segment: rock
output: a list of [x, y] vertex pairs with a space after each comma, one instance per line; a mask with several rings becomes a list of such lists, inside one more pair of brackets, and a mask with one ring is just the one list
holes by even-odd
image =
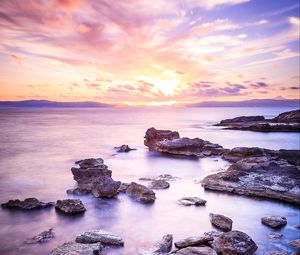
[[55, 207], [58, 210], [66, 214], [76, 214], [85, 212], [86, 210], [82, 202], [78, 199], [67, 199], [63, 200], [57, 200]]
[[195, 205], [196, 206], [203, 206], [205, 205], [207, 201], [197, 197], [184, 197], [179, 200], [178, 199], [178, 204], [185, 206]]
[[97, 243], [93, 244], [85, 244], [73, 242], [67, 242], [69, 243], [64, 243], [64, 244], [54, 249], [51, 253], [51, 255], [101, 255], [102, 253], [102, 248], [101, 244]]
[[201, 184], [206, 189], [214, 190], [232, 193], [241, 195], [262, 197], [275, 199], [295, 204], [300, 206], [300, 167], [290, 164], [287, 160], [268, 156], [259, 156], [257, 157], [248, 157], [233, 164], [225, 171], [210, 175], [204, 178]]
[[96, 243], [101, 243], [102, 245], [113, 246], [123, 246], [124, 244], [124, 242], [122, 238], [121, 237], [106, 231], [100, 230], [92, 230], [90, 231], [84, 232], [84, 233], [76, 237], [75, 241], [78, 243], [83, 243], [87, 244]]
[[232, 225], [233, 221], [229, 218], [223, 215], [210, 213], [210, 220], [213, 226], [214, 226], [222, 230], [226, 231], [230, 231], [232, 229]]
[[215, 242], [215, 246], [218, 252], [219, 251], [225, 255], [250, 255], [254, 254], [258, 247], [257, 246], [253, 240], [246, 234], [242, 232], [238, 231], [230, 231], [220, 235], [216, 240]]
[[180, 255], [217, 255], [217, 252], [214, 250], [212, 248], [203, 246], [204, 247], [189, 247], [178, 250], [175, 254]]
[[170, 185], [167, 181], [163, 180], [153, 180], [149, 185], [148, 187], [151, 189], [167, 189], [171, 186]]
[[159, 180], [168, 181], [172, 181], [180, 178], [173, 176], [169, 174], [163, 174], [161, 175], [160, 175], [156, 177], [143, 177], [139, 178], [139, 180], [144, 181], [161, 181]]
[[274, 118], [273, 117], [273, 121], [280, 122], [284, 122], [291, 123], [289, 122], [296, 123], [300, 123], [300, 110], [292, 110], [294, 111], [285, 112], [280, 114]]
[[115, 196], [118, 192], [119, 186], [120, 188], [121, 182], [119, 181], [114, 181], [111, 177], [103, 176], [101, 177], [99, 177], [93, 184], [92, 192], [95, 197], [106, 198], [110, 198]]
[[245, 124], [239, 124], [231, 125], [223, 129], [236, 130], [252, 131], [261, 132], [300, 132], [300, 125], [298, 124], [290, 124], [292, 125], [284, 124], [278, 124], [260, 123], [249, 123]]
[[148, 203], [153, 203], [155, 200], [156, 199], [154, 191], [140, 184], [138, 184], [134, 182], [132, 182], [129, 186], [126, 191], [127, 194], [133, 197], [137, 200], [141, 202]]
[[86, 195], [91, 193], [91, 190], [90, 189], [80, 188], [78, 187], [73, 189], [69, 189], [65, 192], [67, 192], [67, 194], [80, 195]]
[[119, 186], [118, 192], [121, 193], [126, 192], [126, 191], [130, 184], [128, 183], [121, 183], [120, 188]]
[[26, 198], [26, 199], [22, 201], [18, 199], [14, 200], [10, 200], [7, 202], [0, 205], [4, 208], [28, 210], [45, 208], [54, 206], [54, 203], [52, 202], [42, 202], [37, 199], [37, 198]]
[[273, 251], [275, 252], [271, 252], [264, 255], [288, 255], [288, 253], [281, 251]]
[[144, 255], [157, 255], [169, 253], [171, 251], [173, 242], [173, 236], [169, 234], [163, 236], [162, 240], [155, 244], [154, 247], [153, 247], [149, 249], [140, 251], [139, 254]]
[[253, 122], [258, 122], [265, 121], [265, 117], [263, 116], [241, 116], [239, 117], [234, 117], [236, 118], [222, 120], [217, 126], [226, 126], [231, 125], [235, 123]]
[[87, 158], [89, 159], [80, 160], [75, 162], [76, 165], [77, 163], [80, 167], [80, 168], [84, 169], [96, 167], [102, 167], [104, 163], [103, 159], [99, 158]]
[[205, 235], [203, 236], [194, 236], [183, 239], [179, 241], [175, 242], [175, 247], [179, 248], [183, 248], [191, 246], [207, 245], [209, 241], [212, 241], [213, 239], [212, 237]]
[[33, 238], [26, 240], [25, 243], [28, 244], [44, 243], [49, 241], [53, 238], [54, 238], [53, 230], [51, 227], [51, 229], [44, 231], [38, 235], [33, 237]]
[[289, 241], [289, 244], [297, 248], [300, 248], [300, 239], [295, 239], [297, 240], [293, 240]]
[[281, 227], [286, 225], [287, 223], [287, 219], [285, 217], [277, 216], [265, 216], [267, 217], [262, 217], [261, 219], [261, 223], [270, 227], [275, 228]]
[[133, 150], [137, 150], [135, 148], [131, 148], [127, 145], [124, 144], [118, 147], [115, 147], [113, 148], [117, 150], [117, 152], [128, 152]]
[[192, 139], [188, 138], [180, 138], [178, 132], [175, 132], [167, 130], [157, 130], [154, 128], [149, 128], [146, 132], [144, 144], [151, 149], [160, 152], [178, 155], [193, 156], [202, 157], [206, 156], [221, 155], [224, 151], [223, 147], [217, 144], [213, 144], [207, 141], [197, 138]]
[[258, 157], [267, 156], [270, 151], [271, 150], [268, 150], [256, 147], [249, 147], [251, 148], [245, 147], [236, 147], [228, 151], [222, 155], [222, 158], [228, 161], [233, 162], [237, 162], [240, 160], [251, 157]]
[[271, 232], [273, 233], [269, 233], [268, 236], [269, 238], [275, 240], [279, 239], [283, 237], [283, 234], [275, 232]]

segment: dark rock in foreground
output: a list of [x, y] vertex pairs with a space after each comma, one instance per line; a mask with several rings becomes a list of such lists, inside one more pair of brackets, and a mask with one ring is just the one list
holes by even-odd
[[51, 253], [51, 255], [101, 255], [102, 253], [102, 248], [101, 244], [97, 243], [93, 244], [84, 244], [73, 242], [67, 242], [69, 243], [64, 243], [64, 244], [54, 249]]
[[155, 244], [152, 248], [145, 250], [139, 251], [139, 254], [142, 255], [159, 255], [168, 253], [171, 251], [173, 242], [173, 236], [169, 234], [168, 234], [164, 236], [163, 236], [162, 240]]
[[270, 227], [274, 228], [278, 228], [286, 225], [287, 223], [287, 219], [285, 217], [277, 216], [266, 216], [261, 218], [261, 223]]
[[95, 197], [106, 198], [110, 198], [115, 196], [118, 192], [119, 186], [120, 188], [121, 182], [119, 181], [114, 181], [111, 177], [105, 176], [104, 176], [97, 178], [93, 183], [93, 185], [92, 192]]
[[184, 197], [178, 200], [178, 204], [185, 206], [189, 206], [193, 205], [198, 206], [203, 206], [205, 205], [207, 201], [203, 199], [196, 197]]
[[254, 254], [258, 247], [257, 246], [253, 240], [246, 234], [242, 232], [238, 231], [232, 231], [221, 234], [214, 243], [214, 247], [216, 251], [226, 255], [250, 255]]
[[113, 246], [122, 246], [125, 244], [124, 243], [123, 239], [119, 236], [112, 234], [112, 233], [101, 230], [91, 230], [93, 231], [88, 231], [76, 237], [75, 241], [78, 243], [83, 243], [87, 244], [96, 243], [101, 243], [102, 245]]
[[66, 199], [64, 200], [57, 200], [56, 205], [55, 203], [55, 208], [60, 211], [66, 214], [76, 214], [85, 212], [86, 210], [83, 204], [80, 200], [76, 199]]
[[229, 218], [223, 215], [210, 213], [210, 220], [212, 224], [213, 225], [218, 228], [224, 231], [230, 231], [232, 229], [232, 225], [233, 221]]
[[201, 236], [194, 236], [183, 239], [179, 241], [175, 242], [175, 247], [179, 248], [183, 248], [191, 246], [207, 245], [208, 243], [209, 242], [213, 240], [213, 237], [205, 235]]
[[131, 148], [127, 145], [124, 144], [118, 147], [114, 147], [115, 150], [116, 148], [117, 152], [122, 152], [120, 153], [125, 152], [129, 152], [133, 150], [137, 150], [135, 148]]
[[44, 231], [38, 235], [33, 237], [33, 238], [26, 240], [25, 243], [28, 244], [45, 243], [49, 241], [53, 238], [54, 238], [53, 230], [51, 227], [51, 229]]
[[126, 191], [126, 193], [137, 200], [142, 202], [145, 203], [153, 203], [155, 200], [156, 199], [154, 191], [150, 189], [143, 185], [132, 182], [129, 186]]
[[22, 201], [18, 199], [14, 200], [10, 200], [7, 202], [0, 205], [4, 208], [28, 210], [45, 208], [54, 206], [54, 203], [52, 202], [42, 202], [40, 201], [36, 198], [26, 198], [26, 199]]

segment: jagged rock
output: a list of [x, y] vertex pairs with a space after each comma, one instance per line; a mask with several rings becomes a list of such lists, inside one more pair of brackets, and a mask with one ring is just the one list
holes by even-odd
[[289, 241], [289, 244], [297, 248], [300, 248], [300, 239], [295, 239], [297, 240], [293, 240]]
[[185, 206], [195, 205], [196, 206], [203, 206], [205, 205], [207, 201], [203, 199], [196, 197], [184, 197], [178, 200], [178, 204]]
[[265, 216], [267, 217], [262, 217], [261, 219], [261, 223], [270, 227], [275, 228], [281, 227], [286, 225], [287, 223], [287, 219], [285, 217], [277, 216]]
[[101, 243], [102, 245], [115, 246], [123, 246], [124, 244], [124, 242], [122, 238], [121, 237], [106, 231], [100, 230], [92, 230], [90, 231], [84, 232], [84, 233], [76, 237], [75, 241], [78, 243], [83, 243], [87, 244], [96, 243]]
[[55, 203], [55, 208], [60, 211], [66, 214], [76, 214], [85, 212], [86, 210], [83, 204], [80, 200], [76, 199], [66, 199], [64, 200], [57, 200], [56, 205]]
[[183, 239], [179, 241], [175, 242], [175, 247], [179, 248], [183, 248], [191, 246], [207, 245], [209, 241], [212, 241], [213, 239], [213, 237], [206, 235], [202, 235], [204, 236], [194, 236]]
[[279, 239], [283, 237], [283, 234], [282, 233], [272, 232], [273, 233], [269, 233], [268, 236], [269, 238], [275, 240]]
[[291, 123], [289, 122], [296, 123], [300, 123], [300, 110], [292, 110], [294, 111], [285, 112], [280, 114], [273, 119], [275, 121], [280, 122], [284, 122]]
[[151, 189], [167, 189], [171, 186], [170, 185], [167, 181], [163, 180], [153, 180], [149, 185], [148, 187]]
[[214, 244], [215, 249], [225, 255], [250, 255], [254, 254], [258, 247], [257, 246], [253, 240], [246, 234], [242, 232], [238, 231], [230, 231], [220, 235], [216, 240]]
[[158, 130], [153, 127], [147, 130], [144, 138], [145, 138], [144, 142], [145, 146], [149, 147], [150, 148], [154, 147], [156, 142], [159, 141], [169, 140], [178, 139], [179, 137], [179, 133], [175, 131], [165, 130]]
[[127, 145], [124, 144], [118, 147], [115, 147], [113, 148], [117, 150], [117, 152], [128, 152], [133, 150], [137, 150], [135, 148], [131, 148]]
[[118, 192], [119, 186], [120, 188], [121, 182], [119, 181], [115, 181], [110, 177], [104, 176], [100, 176], [102, 177], [97, 178], [97, 180], [93, 182], [92, 192], [95, 197], [106, 198], [110, 198], [115, 196]]
[[121, 193], [126, 192], [126, 191], [130, 184], [128, 183], [121, 183], [120, 188], [119, 186], [118, 192]]
[[44, 231], [36, 236], [33, 237], [25, 241], [26, 244], [30, 244], [43, 243], [50, 241], [53, 237], [54, 238], [53, 230], [51, 227], [51, 229]]
[[232, 229], [232, 225], [233, 221], [229, 218], [223, 215], [210, 213], [210, 220], [212, 224], [213, 225], [218, 228], [225, 231], [230, 231]]
[[4, 208], [28, 210], [45, 208], [54, 206], [54, 203], [52, 202], [42, 202], [37, 199], [37, 198], [26, 198], [26, 199], [22, 201], [18, 199], [14, 200], [10, 200], [7, 202], [0, 205]]
[[67, 194], [80, 195], [86, 195], [91, 193], [91, 190], [90, 189], [80, 188], [78, 187], [73, 189], [69, 189], [65, 192], [67, 192]]
[[203, 247], [189, 247], [181, 249], [175, 252], [174, 254], [181, 255], [217, 255], [216, 251], [209, 247], [201, 246]]
[[68, 242], [54, 249], [51, 253], [51, 255], [101, 255], [102, 253], [102, 245], [98, 243], [90, 244], [85, 244], [73, 242]]
[[204, 178], [201, 184], [206, 189], [221, 191], [242, 195], [251, 196], [255, 196], [275, 199], [300, 205], [300, 167], [291, 164], [286, 160], [278, 158], [274, 159], [266, 156], [261, 156], [257, 157], [251, 157], [240, 160], [236, 163], [232, 164], [226, 171], [210, 175]]
[[143, 185], [132, 182], [129, 186], [126, 191], [126, 193], [137, 200], [141, 202], [148, 203], [153, 203], [155, 200], [156, 199], [154, 191], [150, 189]]
[[171, 251], [173, 242], [173, 236], [169, 234], [163, 236], [162, 240], [155, 244], [154, 247], [151, 248], [146, 250], [139, 251], [139, 254], [142, 255], [158, 255], [165, 254]]

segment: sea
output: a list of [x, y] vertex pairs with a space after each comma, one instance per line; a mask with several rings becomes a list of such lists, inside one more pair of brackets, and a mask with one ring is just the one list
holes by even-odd
[[[287, 107], [254, 107], [248, 108], [234, 107], [228, 108], [220, 107], [216, 108], [166, 107], [127, 107], [121, 108], [0, 108], [0, 204], [12, 199], [24, 199], [28, 197], [35, 197], [43, 201], [55, 201], [59, 199], [74, 198], [81, 199], [87, 210], [83, 215], [69, 216], [59, 213], [53, 208], [30, 211], [11, 210], [0, 208], [0, 255], [48, 255], [56, 247], [66, 242], [73, 241], [77, 235], [89, 230], [102, 229], [121, 236], [125, 243], [124, 247], [107, 249], [103, 254], [126, 255], [136, 255], [141, 250], [149, 248], [167, 234], [172, 234], [175, 241], [191, 236], [198, 236], [208, 231], [214, 230], [209, 220], [209, 213], [220, 213], [233, 219], [233, 229], [242, 231], [251, 236], [258, 246], [257, 255], [275, 251], [284, 251], [288, 254], [295, 252], [295, 248], [288, 244], [289, 240], [299, 239], [299, 229], [294, 227], [299, 223], [300, 210], [296, 206], [271, 200], [246, 197], [204, 190], [199, 183], [205, 176], [225, 170], [230, 164], [218, 157], [197, 159], [195, 158], [171, 156], [150, 151], [143, 143], [146, 130], [151, 127], [178, 131], [181, 137], [200, 138], [230, 148], [243, 146], [273, 149], [300, 149], [299, 133], [261, 133], [257, 132], [224, 130], [213, 125], [223, 119], [246, 115], [263, 115], [268, 118], [276, 117], [279, 113], [295, 109]], [[70, 170], [76, 160], [93, 157], [103, 159], [112, 173], [114, 179], [124, 182], [138, 182], [147, 186], [147, 182], [139, 181], [140, 177], [153, 177], [163, 174], [170, 174], [179, 178], [170, 182], [170, 188], [166, 190], [156, 190], [156, 202], [150, 205], [141, 204], [123, 193], [112, 199], [97, 199], [91, 195], [83, 196], [68, 195], [66, 190], [77, 186]], [[288, 223], [284, 228], [274, 230], [261, 224], [261, 216], [278, 215], [287, 217]], [[55, 238], [46, 243], [29, 245], [24, 243], [27, 239], [53, 227]], [[187, 196], [195, 196], [207, 200], [206, 206], [194, 207], [185, 207], [177, 204], [177, 200]], [[126, 144], [138, 150], [127, 153], [116, 153], [114, 147]], [[273, 232], [282, 233], [283, 237], [277, 240], [270, 239], [268, 235]]]

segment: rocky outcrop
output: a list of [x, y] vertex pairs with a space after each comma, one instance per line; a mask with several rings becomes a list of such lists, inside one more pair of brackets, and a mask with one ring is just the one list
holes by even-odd
[[180, 138], [178, 132], [174, 132], [169, 130], [157, 130], [154, 128], [149, 128], [146, 132], [144, 144], [151, 149], [160, 152], [178, 155], [193, 156], [201, 157], [208, 156], [221, 155], [224, 151], [223, 147], [217, 144], [214, 144], [204, 140], [197, 138], [192, 139], [184, 137], [185, 138]]
[[286, 225], [287, 223], [287, 219], [285, 217], [279, 216], [266, 216], [261, 218], [261, 223], [270, 227], [274, 228], [278, 228]]
[[216, 214], [210, 213], [210, 220], [213, 226], [214, 226], [224, 231], [230, 231], [232, 229], [232, 225], [233, 221], [229, 218], [225, 216], [220, 214]]
[[239, 123], [252, 122], [265, 121], [265, 117], [263, 116], [239, 116], [241, 117], [237, 117], [230, 119], [221, 120], [219, 124], [216, 125], [219, 126], [224, 126], [229, 125], [233, 123]]
[[114, 147], [114, 149], [118, 150], [116, 151], [122, 153], [123, 152], [127, 152], [125, 153], [132, 151], [133, 150], [137, 150], [135, 148], [131, 148], [127, 145], [124, 144], [118, 147]]
[[292, 111], [286, 112], [280, 114], [274, 118], [273, 117], [273, 121], [275, 121], [283, 123], [285, 122], [290, 123], [300, 123], [300, 110], [296, 110]]
[[118, 193], [122, 193], [126, 192], [127, 188], [129, 187], [130, 183], [121, 183], [120, 187], [118, 189]]
[[51, 253], [51, 255], [101, 255], [102, 253], [102, 245], [98, 243], [92, 244], [85, 244], [73, 242], [68, 242], [54, 249]]
[[231, 231], [222, 234], [218, 237], [214, 243], [214, 247], [216, 251], [221, 253], [225, 255], [250, 255], [254, 254], [258, 247], [257, 246], [253, 240], [246, 234], [242, 232], [238, 231]]
[[49, 241], [54, 238], [54, 235], [52, 227], [51, 229], [44, 231], [37, 235], [25, 241], [26, 244], [30, 244], [45, 243]]
[[204, 236], [194, 236], [183, 239], [176, 242], [175, 243], [175, 247], [179, 248], [179, 249], [191, 246], [208, 245], [209, 242], [213, 240], [213, 237], [206, 235], [202, 235]]
[[179, 204], [185, 206], [189, 206], [193, 205], [198, 206], [203, 206], [205, 205], [207, 201], [203, 199], [196, 197], [184, 197], [182, 198], [177, 201], [178, 203]]
[[163, 180], [154, 180], [152, 181], [151, 181], [148, 187], [151, 189], [167, 189], [171, 186], [170, 185], [167, 181]]
[[262, 197], [275, 199], [300, 205], [300, 169], [299, 167], [289, 163], [287, 160], [279, 158], [273, 158], [266, 156], [261, 156], [257, 157], [250, 157], [240, 160], [236, 163], [232, 164], [226, 171], [207, 176], [201, 182], [202, 186], [206, 189], [227, 192], [241, 195]]
[[42, 202], [40, 201], [36, 198], [26, 198], [26, 199], [22, 201], [18, 199], [14, 200], [10, 200], [7, 202], [0, 205], [4, 208], [28, 210], [45, 208], [54, 206], [54, 203], [52, 202]]
[[78, 243], [90, 244], [93, 243], [101, 243], [102, 245], [113, 246], [123, 246], [124, 244], [124, 242], [122, 238], [121, 237], [106, 231], [100, 230], [92, 230], [83, 233], [76, 237], [75, 241]]
[[128, 187], [126, 191], [127, 194], [132, 197], [141, 202], [146, 203], [153, 203], [155, 200], [156, 199], [154, 191], [150, 189], [143, 185], [132, 182]]
[[76, 214], [85, 212], [86, 210], [82, 202], [78, 199], [67, 199], [63, 200], [57, 200], [55, 207], [57, 210], [66, 214]]
[[119, 186], [120, 188], [121, 182], [119, 181], [114, 181], [111, 177], [105, 176], [100, 176], [102, 177], [98, 177], [93, 183], [92, 192], [95, 197], [106, 198], [110, 198], [115, 196], [118, 192]]
[[168, 234], [164, 236], [163, 236], [162, 240], [158, 242], [152, 247], [148, 249], [139, 251], [139, 254], [142, 255], [159, 255], [168, 253], [171, 251], [173, 242], [173, 236], [169, 234]]

